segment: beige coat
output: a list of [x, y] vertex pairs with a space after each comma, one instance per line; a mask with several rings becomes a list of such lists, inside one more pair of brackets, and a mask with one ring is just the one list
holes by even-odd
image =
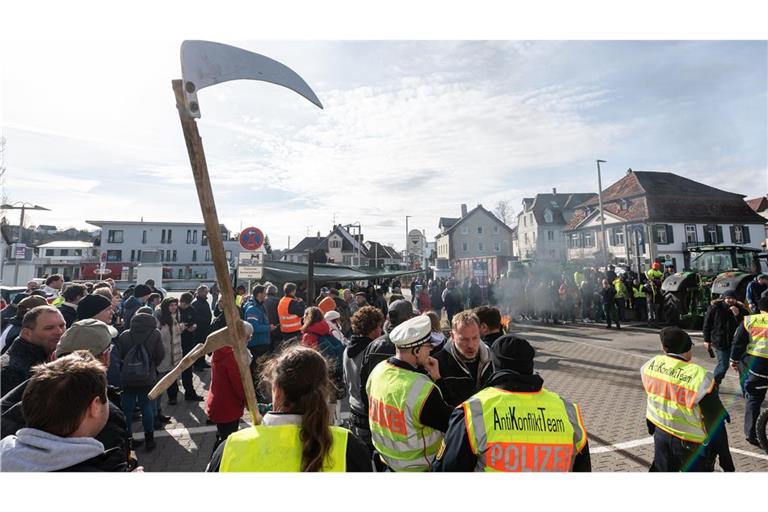
[[165, 355], [162, 361], [158, 366], [158, 371], [162, 373], [168, 372], [176, 366], [182, 358], [181, 333], [184, 328], [184, 324], [179, 323], [174, 316], [173, 326], [163, 325], [159, 328]]

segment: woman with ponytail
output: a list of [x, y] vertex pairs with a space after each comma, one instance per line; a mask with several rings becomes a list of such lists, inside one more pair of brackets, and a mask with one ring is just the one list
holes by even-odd
[[328, 406], [329, 395], [332, 388], [325, 359], [317, 351], [301, 346], [292, 346], [265, 366], [261, 376], [272, 386], [273, 410], [265, 415], [261, 425], [245, 429], [230, 435], [215, 451], [206, 471], [219, 472], [363, 472], [372, 470], [368, 448], [348, 430], [331, 425], [331, 412]]

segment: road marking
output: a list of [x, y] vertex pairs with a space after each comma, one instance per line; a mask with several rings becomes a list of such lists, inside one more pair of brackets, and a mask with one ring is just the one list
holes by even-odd
[[653, 444], [653, 437], [649, 437], [640, 439], [606, 446], [599, 446], [595, 448], [590, 448], [590, 454], [606, 453], [619, 450], [623, 450], [649, 444]]
[[731, 452], [753, 457], [759, 459], [768, 460], [768, 455], [760, 454], [748, 451], [735, 448], [730, 448]]

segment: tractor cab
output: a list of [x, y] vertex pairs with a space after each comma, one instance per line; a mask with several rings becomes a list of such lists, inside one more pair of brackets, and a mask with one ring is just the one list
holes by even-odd
[[699, 273], [703, 277], [714, 277], [723, 272], [736, 271], [753, 274], [761, 272], [761, 264], [758, 258], [759, 250], [736, 245], [717, 245], [713, 246], [706, 246], [692, 247], [688, 249], [690, 262], [687, 266], [689, 270]]

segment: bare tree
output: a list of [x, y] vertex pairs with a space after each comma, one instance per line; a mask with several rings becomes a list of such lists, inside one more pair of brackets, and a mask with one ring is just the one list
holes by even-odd
[[509, 200], [499, 200], [494, 209], [495, 215], [503, 222], [508, 225], [512, 222], [514, 212]]

